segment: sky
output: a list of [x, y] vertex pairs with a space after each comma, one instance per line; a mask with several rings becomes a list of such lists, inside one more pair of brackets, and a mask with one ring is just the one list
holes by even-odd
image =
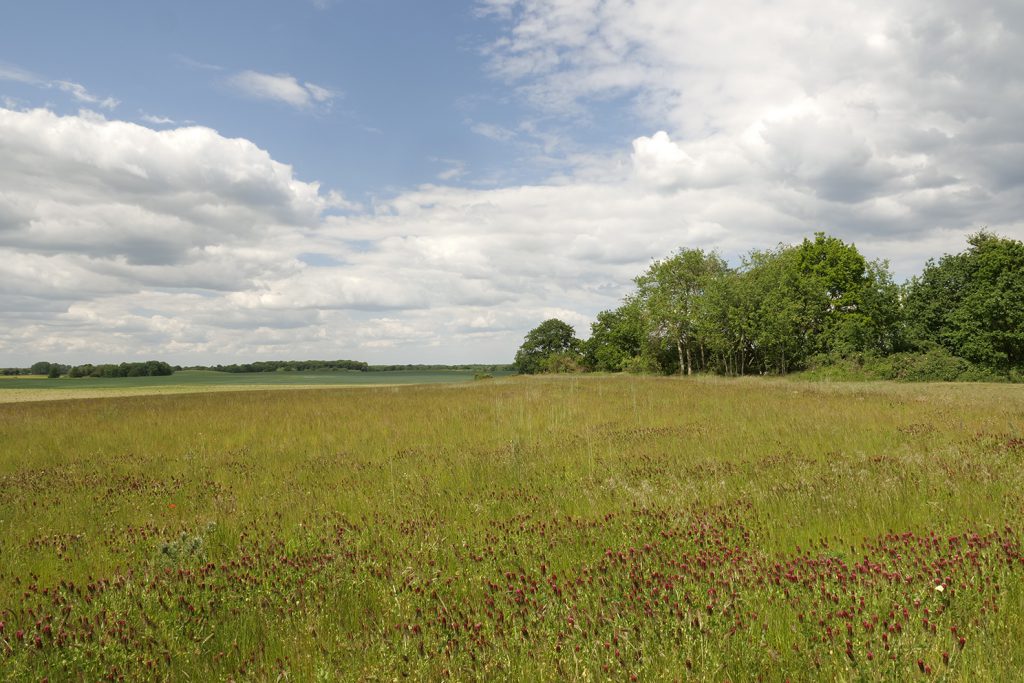
[[596, 312], [617, 307], [638, 273], [679, 248], [715, 250], [736, 266], [750, 250], [797, 242], [820, 230], [855, 244], [868, 259], [887, 259], [898, 282], [919, 273], [928, 258], [964, 250], [966, 236], [984, 226], [1003, 236], [1024, 240], [1024, 4], [1018, 0], [437, 0], [254, 0], [159, 3], [7, 2], [0, 25], [0, 366], [24, 366], [41, 359], [74, 364], [156, 359], [186, 365], [275, 359], [350, 358], [376, 363], [509, 363], [527, 331], [549, 317], [561, 317], [585, 337]]

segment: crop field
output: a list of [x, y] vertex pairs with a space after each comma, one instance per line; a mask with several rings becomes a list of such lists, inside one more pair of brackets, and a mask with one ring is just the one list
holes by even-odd
[[1024, 675], [1024, 390], [1014, 385], [817, 384], [787, 380], [560, 376], [512, 378], [462, 384], [197, 393], [0, 404], [0, 676], [5, 680], [764, 680], [1020, 680]]
[[[0, 376], [0, 403], [81, 398], [189, 393], [215, 391], [237, 391], [241, 389], [271, 390], [284, 388], [423, 384], [441, 384], [473, 381], [475, 372], [465, 370], [409, 370], [362, 372], [357, 371], [232, 373], [195, 370], [186, 370], [167, 376], [104, 378], [62, 378], [50, 379], [39, 376]], [[498, 376], [512, 374], [500, 371], [491, 374]]]

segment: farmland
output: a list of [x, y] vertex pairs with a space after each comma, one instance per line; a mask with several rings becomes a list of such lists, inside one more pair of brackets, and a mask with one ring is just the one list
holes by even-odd
[[[467, 370], [412, 370], [369, 372], [287, 372], [265, 373], [232, 373], [197, 370], [186, 370], [167, 376], [106, 378], [49, 378], [33, 376], [13, 376], [0, 378], [0, 403], [79, 398], [89, 398], [206, 392], [213, 391], [237, 391], [241, 389], [271, 390], [284, 388], [422, 384], [440, 384], [472, 381], [475, 372]], [[501, 371], [492, 373], [497, 376], [510, 374]]]
[[781, 380], [619, 376], [513, 377], [461, 384], [211, 392], [0, 404], [0, 673], [4, 679], [219, 680], [449, 679], [610, 680], [1013, 680], [1024, 673], [1024, 556], [1024, 391], [1013, 385], [822, 384]]

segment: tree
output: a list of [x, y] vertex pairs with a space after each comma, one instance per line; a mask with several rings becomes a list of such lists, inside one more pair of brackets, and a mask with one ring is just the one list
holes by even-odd
[[597, 319], [591, 326], [591, 335], [583, 344], [584, 365], [590, 370], [595, 371], [613, 372], [623, 370], [635, 359], [642, 355], [645, 335], [642, 312], [637, 300], [631, 296], [619, 308], [598, 313]]
[[514, 365], [517, 371], [523, 374], [533, 374], [540, 372], [563, 370], [572, 366], [570, 359], [578, 366], [581, 360], [580, 355], [581, 342], [575, 336], [574, 328], [561, 320], [553, 318], [543, 322], [527, 334], [515, 357]]
[[984, 366], [1002, 371], [1024, 366], [1024, 242], [999, 237], [985, 229], [968, 237], [969, 248], [960, 254], [943, 256], [938, 262], [930, 259], [921, 275], [912, 279], [906, 288], [904, 308], [908, 339], [919, 348], [926, 348], [930, 344], [938, 344], [955, 355]]
[[807, 280], [801, 278], [797, 253], [795, 247], [781, 247], [775, 250], [755, 251], [750, 254], [745, 264], [742, 280], [745, 303], [751, 307], [746, 323], [750, 341], [751, 361], [745, 368], [770, 373], [785, 374], [800, 364], [809, 354], [809, 338], [813, 325], [812, 319], [814, 308], [807, 303], [812, 297], [807, 288]]
[[652, 263], [647, 272], [635, 279], [638, 289], [637, 295], [647, 323], [648, 334], [673, 346], [677, 354], [680, 373], [692, 374], [697, 361], [703, 367], [705, 349], [697, 334], [699, 301], [711, 280], [724, 274], [727, 270], [725, 262], [715, 253], [707, 253], [699, 249], [682, 249], [669, 258]]
[[761, 371], [782, 374], [805, 367], [810, 357], [818, 354], [834, 357], [865, 353], [890, 353], [899, 346], [899, 293], [885, 262], [868, 262], [853, 245], [818, 232], [813, 240], [806, 239], [798, 246], [781, 246], [774, 250], [752, 252], [745, 262], [738, 285], [744, 294], [733, 298], [734, 305], [748, 312], [740, 316], [735, 327], [748, 339], [751, 358]]

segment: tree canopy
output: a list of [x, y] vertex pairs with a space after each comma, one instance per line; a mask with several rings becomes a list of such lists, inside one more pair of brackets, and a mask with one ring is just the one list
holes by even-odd
[[517, 371], [523, 374], [534, 374], [540, 372], [555, 372], [571, 370], [579, 367], [581, 343], [576, 337], [574, 328], [561, 320], [553, 318], [543, 322], [527, 334], [515, 357], [514, 365]]
[[905, 302], [908, 336], [918, 344], [936, 344], [965, 359], [983, 365], [1005, 370], [1024, 365], [1024, 243], [999, 237], [983, 229], [968, 238], [969, 248], [960, 254], [943, 256], [938, 262], [930, 260], [921, 275], [912, 279], [906, 287]]
[[599, 312], [586, 342], [577, 342], [569, 325], [550, 319], [531, 331], [516, 357], [516, 369], [526, 373], [546, 371], [552, 357], [577, 358], [587, 371], [652, 371], [665, 373], [782, 374], [840, 361], [891, 358], [884, 372], [893, 377], [989, 377], [1024, 372], [1024, 244], [983, 230], [969, 237], [967, 251], [928, 262], [923, 273], [902, 286], [895, 284], [887, 261], [868, 261], [853, 244], [820, 232], [798, 244], [751, 251], [737, 267], [729, 267], [717, 253], [685, 248], [654, 262], [634, 280], [636, 287], [617, 308]]

